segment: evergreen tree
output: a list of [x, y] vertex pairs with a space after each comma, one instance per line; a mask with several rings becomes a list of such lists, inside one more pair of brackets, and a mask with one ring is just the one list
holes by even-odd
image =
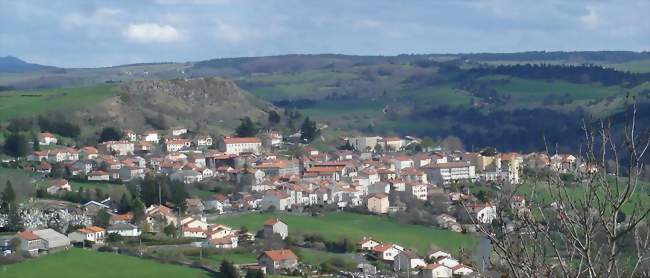
[[110, 214], [104, 210], [100, 210], [93, 220], [93, 224], [101, 227], [106, 228], [109, 226], [110, 222]]
[[257, 134], [257, 130], [255, 124], [251, 119], [250, 117], [246, 117], [242, 119], [240, 125], [236, 128], [236, 132], [237, 136], [242, 137], [251, 137], [256, 135]]
[[12, 186], [12, 183], [8, 180], [7, 179], [6, 185], [2, 194], [2, 199], [5, 203], [10, 205], [14, 203], [16, 199], [16, 194]]
[[127, 212], [131, 211], [131, 204], [126, 193], [123, 193], [118, 205], [118, 212], [121, 214], [127, 213]]
[[268, 114], [268, 120], [269, 124], [274, 125], [278, 124], [281, 120], [281, 116], [275, 110], [271, 110]]
[[10, 208], [8, 215], [8, 220], [6, 228], [11, 231], [20, 231], [24, 230], [24, 223], [21, 215], [20, 214], [20, 209], [14, 206]]
[[316, 122], [312, 121], [311, 121], [309, 117], [306, 117], [301, 126], [300, 132], [301, 134], [301, 140], [303, 140], [307, 142], [310, 142], [315, 139], [318, 135], [318, 129], [316, 125]]
[[237, 269], [235, 267], [233, 263], [227, 260], [223, 260], [220, 266], [219, 270], [223, 277], [228, 278], [239, 278], [239, 273]]
[[135, 198], [132, 205], [133, 216], [134, 214], [133, 220], [135, 223], [139, 223], [143, 221], [145, 218], [145, 208], [144, 204], [139, 198]]
[[113, 127], [106, 127], [102, 129], [100, 136], [99, 142], [114, 141], [121, 140], [123, 136], [122, 132], [117, 129]]
[[163, 229], [163, 233], [168, 236], [173, 237], [176, 233], [176, 227], [172, 224], [174, 223], [171, 223]]
[[4, 144], [3, 148], [5, 153], [11, 156], [16, 157], [22, 157], [26, 156], [29, 152], [29, 145], [26, 138], [23, 134], [14, 132], [7, 137]]
[[37, 137], [34, 137], [33, 139], [32, 146], [32, 150], [35, 151], [40, 151], [40, 145], [39, 141]]

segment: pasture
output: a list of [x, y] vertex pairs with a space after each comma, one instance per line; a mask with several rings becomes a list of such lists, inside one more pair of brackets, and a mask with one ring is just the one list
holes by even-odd
[[50, 277], [48, 278], [80, 277], [95, 278], [128, 277], [182, 277], [186, 278], [205, 277], [209, 277], [208, 273], [201, 270], [182, 266], [166, 264], [162, 264], [151, 260], [147, 260], [129, 256], [85, 250], [74, 248], [67, 251], [46, 255], [38, 258], [30, 259], [20, 263], [11, 265], [0, 266], [0, 277], [13, 278]]
[[336, 240], [347, 238], [356, 242], [360, 240], [365, 236], [384, 241], [402, 245], [416, 250], [423, 253], [427, 252], [429, 248], [441, 248], [455, 253], [461, 248], [474, 248], [479, 240], [469, 234], [463, 234], [426, 226], [402, 224], [395, 220], [384, 216], [366, 215], [344, 212], [335, 212], [316, 217], [305, 215], [296, 215], [277, 212], [278, 213], [257, 213], [234, 216], [227, 216], [216, 219], [215, 222], [225, 224], [235, 228], [245, 226], [252, 231], [261, 229], [266, 219], [276, 216], [289, 225], [289, 233], [303, 233], [320, 234], [329, 240]]
[[82, 108], [89, 105], [93, 105], [114, 95], [114, 93], [111, 86], [95, 86], [91, 87], [66, 88], [46, 90], [26, 91], [9, 91], [0, 93], [0, 122], [7, 121], [15, 118], [26, 117], [37, 115], [50, 111], [60, 109], [69, 109]]

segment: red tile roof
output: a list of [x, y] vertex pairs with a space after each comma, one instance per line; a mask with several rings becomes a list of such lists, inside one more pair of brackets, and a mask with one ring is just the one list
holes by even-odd
[[26, 231], [22, 232], [19, 232], [17, 235], [21, 238], [25, 240], [31, 241], [32, 240], [36, 240], [40, 239], [39, 237], [34, 234], [30, 231]]
[[268, 257], [272, 260], [275, 261], [279, 261], [293, 259], [298, 259], [297, 257], [291, 250], [287, 249], [283, 249], [281, 250], [274, 250], [264, 251], [263, 255]]
[[264, 225], [274, 225], [279, 222], [283, 222], [277, 218], [271, 218], [266, 221], [265, 221]]

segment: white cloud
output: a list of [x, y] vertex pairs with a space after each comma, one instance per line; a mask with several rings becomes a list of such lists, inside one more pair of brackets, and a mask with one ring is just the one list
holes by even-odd
[[593, 7], [588, 7], [587, 9], [588, 13], [587, 14], [580, 17], [581, 22], [589, 29], [593, 29], [597, 27], [600, 23], [600, 18]]
[[169, 25], [161, 25], [153, 23], [145, 23], [141, 24], [130, 24], [126, 29], [123, 34], [128, 40], [140, 43], [160, 42], [162, 43], [179, 41], [179, 40], [183, 39], [183, 35], [175, 28]]

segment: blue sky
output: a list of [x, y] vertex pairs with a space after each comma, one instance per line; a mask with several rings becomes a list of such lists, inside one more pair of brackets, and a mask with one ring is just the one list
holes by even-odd
[[257, 56], [300, 53], [330, 53], [386, 55], [417, 53], [505, 52], [536, 50], [650, 50], [650, 0], [608, 1], [557, 0], [545, 1], [513, 0], [433, 0], [429, 1], [333, 0], [155, 0], [113, 1], [73, 0], [19, 1], [0, 0], [0, 56], [13, 55], [32, 62], [67, 67], [86, 67], [107, 66], [131, 63], [170, 61], [181, 62], [223, 57]]

